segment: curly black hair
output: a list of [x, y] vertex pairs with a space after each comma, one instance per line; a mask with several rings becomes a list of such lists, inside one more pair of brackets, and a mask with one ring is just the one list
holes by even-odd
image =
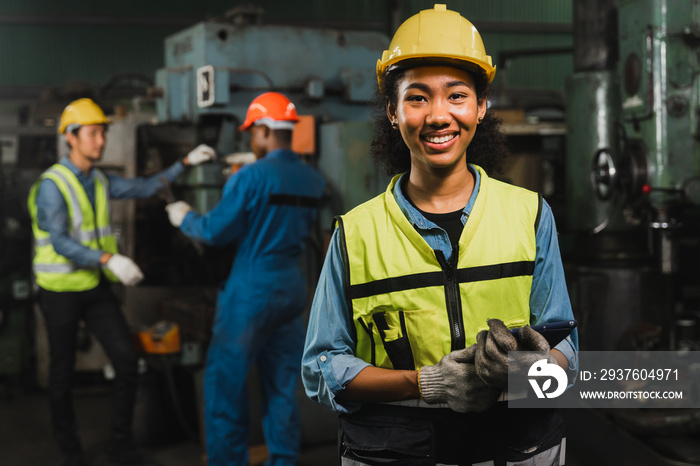
[[[384, 73], [380, 89], [376, 90], [371, 100], [373, 122], [375, 129], [370, 148], [370, 154], [375, 163], [384, 169], [387, 175], [392, 176], [409, 170], [411, 165], [410, 152], [399, 131], [393, 129], [386, 113], [387, 104], [397, 105], [398, 94], [397, 85], [410, 67], [404, 67]], [[468, 149], [467, 161], [480, 166], [490, 175], [502, 172], [502, 165], [509, 153], [505, 134], [502, 129], [502, 120], [498, 117], [487, 111], [483, 120], [478, 126]], [[490, 88], [489, 83], [484, 73], [467, 70], [473, 77], [475, 82], [477, 97], [479, 101], [487, 98]]]

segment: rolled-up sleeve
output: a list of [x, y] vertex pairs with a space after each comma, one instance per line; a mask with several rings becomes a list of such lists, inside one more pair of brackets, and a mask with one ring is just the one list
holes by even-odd
[[[530, 307], [532, 318], [532, 324], [536, 324], [575, 319], [573, 313], [568, 293], [558, 241], [556, 226], [553, 214], [549, 205], [543, 200], [541, 217], [536, 236], [536, 253], [535, 268], [530, 299]], [[578, 366], [578, 336], [575, 329], [568, 337], [554, 347], [568, 359], [570, 380], [575, 380]]]
[[354, 356], [354, 349], [356, 344], [354, 327], [347, 304], [343, 276], [344, 267], [340, 250], [339, 237], [336, 230], [332, 236], [311, 308], [302, 363], [302, 379], [307, 396], [313, 400], [331, 408], [338, 413], [348, 413], [358, 410], [362, 403], [337, 400], [337, 395], [343, 391], [349, 382], [355, 378], [357, 374], [370, 364]]

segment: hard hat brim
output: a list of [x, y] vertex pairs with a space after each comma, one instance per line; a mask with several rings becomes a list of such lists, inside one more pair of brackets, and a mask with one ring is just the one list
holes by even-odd
[[[73, 123], [64, 125], [59, 127], [58, 134], [66, 134], [70, 128], [76, 126], [78, 128], [82, 126], [93, 125], [103, 125], [107, 126], [111, 124], [112, 120], [108, 118], [104, 120], [84, 123]], [[71, 133], [73, 130], [71, 128]]]
[[395, 62], [385, 67], [382, 76], [388, 73], [399, 70], [404, 69], [426, 66], [447, 66], [464, 70], [475, 74], [483, 75], [490, 84], [495, 76], [496, 66], [493, 67], [489, 70], [475, 62], [447, 57], [421, 57], [419, 58], [411, 58]]

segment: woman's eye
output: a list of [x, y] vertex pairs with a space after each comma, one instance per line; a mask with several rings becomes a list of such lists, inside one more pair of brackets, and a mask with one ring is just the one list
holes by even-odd
[[407, 99], [409, 101], [417, 102], [424, 101], [426, 100], [424, 96], [420, 95], [411, 95], [413, 96], [408, 96]]
[[466, 94], [462, 93], [455, 93], [451, 95], [452, 100], [453, 99], [463, 99], [467, 97]]

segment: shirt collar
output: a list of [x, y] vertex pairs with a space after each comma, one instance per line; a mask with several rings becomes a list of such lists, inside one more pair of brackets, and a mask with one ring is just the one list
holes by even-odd
[[266, 154], [264, 158], [278, 158], [284, 160], [296, 160], [300, 157], [293, 151], [288, 149], [276, 149]]
[[[60, 163], [70, 169], [72, 173], [73, 173], [77, 176], [88, 176], [82, 171], [74, 165], [74, 163], [70, 160], [68, 156], [64, 156], [61, 160]], [[92, 172], [92, 168], [90, 172], [91, 173]]]
[[[418, 209], [413, 206], [407, 199], [402, 190], [402, 184], [406, 176], [408, 176], [408, 172], [405, 172], [394, 185], [393, 193], [397, 203], [404, 214], [413, 225], [423, 229], [432, 227], [434, 224], [425, 218]], [[470, 163], [468, 167], [470, 171], [474, 176], [475, 180], [473, 191], [467, 204], [463, 210], [462, 221], [464, 223], [470, 214], [476, 200], [480, 186], [480, 173]]]

